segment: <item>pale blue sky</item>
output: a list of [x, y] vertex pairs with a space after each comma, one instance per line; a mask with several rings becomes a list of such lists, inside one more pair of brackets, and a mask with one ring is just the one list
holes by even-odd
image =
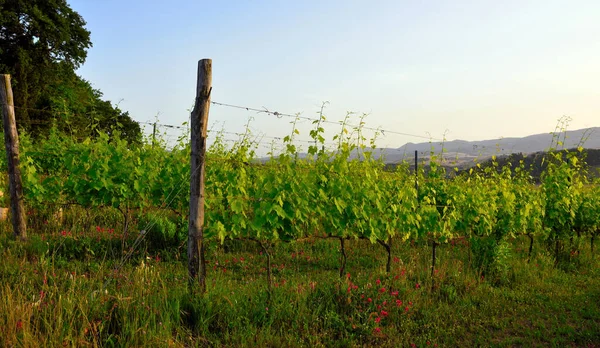
[[[323, 100], [331, 102], [326, 112], [329, 120], [341, 120], [347, 111], [368, 112], [367, 125], [419, 135], [441, 137], [447, 129], [447, 139], [476, 140], [551, 132], [560, 116], [572, 116], [571, 130], [600, 125], [600, 1], [521, 0], [517, 1], [313, 1], [69, 0], [70, 5], [83, 16], [92, 35], [93, 47], [79, 73], [104, 92], [106, 99], [117, 102], [138, 121], [153, 120], [157, 112], [161, 123], [178, 124], [187, 120], [194, 96], [197, 61], [203, 58], [213, 58], [213, 101], [314, 116]], [[252, 129], [268, 136], [284, 136], [292, 130], [288, 119], [212, 106], [209, 120], [230, 132], [242, 131], [249, 116], [253, 116]], [[379, 141], [379, 146], [398, 147], [407, 142], [422, 142], [419, 138], [387, 135]], [[308, 139], [309, 124], [302, 123], [300, 139]]]

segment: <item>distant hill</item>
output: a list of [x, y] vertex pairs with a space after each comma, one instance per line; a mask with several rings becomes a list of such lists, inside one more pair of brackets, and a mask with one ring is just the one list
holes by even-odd
[[[524, 165], [536, 182], [539, 182], [541, 174], [545, 169], [548, 162], [543, 160], [547, 152], [537, 152], [526, 155], [522, 154], [515, 154], [500, 156], [497, 159], [499, 169], [509, 164], [513, 169], [519, 166], [521, 160], [523, 161]], [[582, 153], [577, 155], [579, 158], [584, 160], [591, 176], [598, 177], [600, 176], [600, 149], [585, 149]], [[491, 164], [491, 159], [489, 159], [481, 164], [484, 167]], [[569, 151], [577, 151], [574, 148]]]
[[[553, 135], [548, 133], [532, 135], [520, 138], [506, 138], [478, 141], [453, 140], [444, 142], [442, 147], [442, 142], [408, 143], [397, 149], [387, 148], [377, 150], [378, 156], [384, 156], [385, 163], [398, 163], [404, 160], [413, 161], [415, 149], [420, 159], [428, 159], [431, 152], [439, 156], [443, 146], [444, 151], [444, 158], [452, 161], [456, 160], [456, 165], [476, 159], [485, 160], [493, 155], [528, 154], [545, 151], [551, 146]], [[583, 139], [587, 138], [583, 146], [588, 149], [600, 149], [600, 127], [593, 127], [584, 129], [569, 131], [561, 133], [560, 140], [566, 135], [565, 144], [560, 148], [576, 148]]]

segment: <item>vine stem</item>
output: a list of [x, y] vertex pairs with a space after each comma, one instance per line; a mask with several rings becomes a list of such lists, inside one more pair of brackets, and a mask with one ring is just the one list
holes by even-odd
[[232, 238], [232, 239], [245, 241], [244, 240], [252, 241], [258, 244], [261, 248], [265, 254], [267, 261], [267, 287], [269, 294], [271, 293], [272, 289], [272, 285], [271, 256], [266, 245], [261, 241], [260, 240], [255, 238], [250, 238], [238, 237], [236, 238]]
[[344, 277], [346, 263], [347, 261], [347, 256], [345, 250], [344, 238], [339, 236], [341, 256], [340, 274], [340, 278]]
[[534, 238], [532, 234], [530, 233], [525, 234], [529, 237], [530, 241], [530, 243], [528, 253], [527, 263], [529, 263], [531, 259], [532, 251], [533, 250]]
[[388, 274], [391, 272], [391, 237], [388, 243], [385, 242], [385, 241], [378, 239], [377, 242], [386, 249], [387, 254], [386, 271]]
[[435, 288], [435, 274], [436, 254], [436, 249], [439, 244], [435, 241], [432, 241], [432, 259], [431, 274], [432, 284], [431, 288], [431, 292], [433, 292]]

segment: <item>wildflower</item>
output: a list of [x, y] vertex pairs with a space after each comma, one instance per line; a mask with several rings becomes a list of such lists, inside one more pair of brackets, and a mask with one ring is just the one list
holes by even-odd
[[369, 298], [368, 297], [367, 302], [371, 303], [373, 301], [371, 300], [373, 299]]
[[18, 330], [22, 330], [23, 328], [23, 324], [22, 320], [19, 319], [16, 324], [16, 329]]
[[420, 284], [418, 282], [417, 284], [416, 282], [415, 289], [419, 289], [420, 288]]
[[381, 319], [381, 317], [376, 317], [375, 320], [376, 323], [380, 323]]
[[386, 317], [389, 313], [387, 311], [383, 310], [381, 310], [381, 316]]
[[386, 291], [385, 287], [383, 287], [378, 291], [381, 293], [385, 293]]
[[352, 288], [350, 285], [347, 289], [347, 292], [350, 293], [352, 289]]
[[409, 307], [405, 307], [404, 311], [405, 309], [405, 312], [407, 312], [409, 311]]
[[398, 291], [395, 291], [391, 292], [391, 295], [395, 297], [398, 296], [399, 292], [398, 294]]
[[378, 333], [377, 334], [381, 333], [381, 329], [378, 327], [377, 326], [374, 330], [374, 333]]
[[377, 285], [380, 285], [381, 283], [380, 279], [377, 279], [376, 282]]
[[397, 263], [401, 260], [397, 257], [394, 257], [393, 260], [394, 263]]
[[350, 279], [351, 275], [350, 273], [347, 273], [346, 278], [349, 279]]
[[97, 232], [101, 232], [102, 230], [103, 229], [99, 226], [96, 226], [96, 230]]
[[398, 307], [402, 306], [403, 302], [400, 300], [396, 300], [396, 304]]

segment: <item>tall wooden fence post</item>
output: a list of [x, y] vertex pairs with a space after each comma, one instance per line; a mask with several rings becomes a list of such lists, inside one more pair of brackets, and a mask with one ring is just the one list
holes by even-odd
[[205, 161], [207, 130], [208, 119], [212, 86], [212, 59], [202, 59], [198, 63], [197, 87], [195, 105], [191, 115], [191, 168], [190, 191], [190, 205], [188, 239], [188, 262], [189, 284], [192, 289], [197, 277], [201, 293], [206, 292], [206, 271], [204, 253], [204, 238], [203, 234], [204, 224], [204, 195]]
[[16, 237], [26, 241], [27, 236], [21, 175], [19, 164], [19, 144], [15, 118], [14, 103], [10, 75], [4, 74], [0, 76], [0, 103], [2, 108], [3, 124], [8, 167], [10, 197], [13, 229]]
[[414, 164], [415, 170], [415, 187], [417, 199], [417, 203], [419, 200], [419, 192], [418, 173], [418, 150], [415, 150]]

